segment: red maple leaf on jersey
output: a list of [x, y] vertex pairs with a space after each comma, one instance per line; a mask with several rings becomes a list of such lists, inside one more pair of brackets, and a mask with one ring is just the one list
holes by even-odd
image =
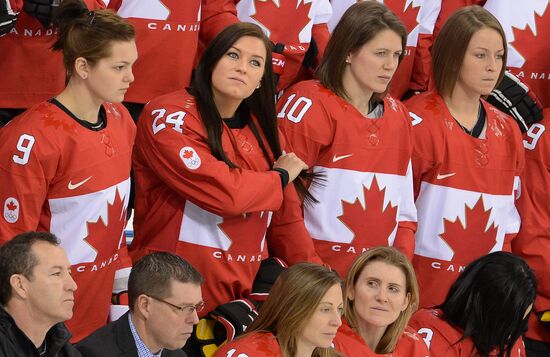
[[189, 150], [185, 150], [183, 154], [183, 156], [185, 159], [189, 159], [193, 157], [193, 152]]
[[[223, 222], [218, 224], [219, 229], [233, 242], [238, 239], [245, 239], [249, 240], [254, 239], [258, 239], [258, 242], [261, 242], [267, 228], [268, 212], [257, 212], [246, 214], [245, 220], [245, 224], [243, 225], [242, 216], [228, 218], [224, 218]], [[255, 237], [250, 236], [250, 232], [262, 232], [261, 236]], [[243, 226], [246, 227], [246, 231], [243, 231]]]
[[395, 228], [396, 224], [397, 207], [388, 203], [384, 209], [385, 188], [381, 190], [374, 176], [370, 189], [363, 186], [363, 191], [365, 207], [361, 204], [358, 197], [351, 203], [342, 200], [343, 214], [338, 217], [354, 234], [353, 241], [357, 238], [368, 243], [369, 246], [389, 246], [388, 238]]
[[275, 0], [261, 1], [255, 0], [255, 5], [256, 13], [250, 16], [264, 26], [270, 32], [270, 40], [275, 43], [280, 42], [287, 44], [296, 44], [300, 43], [299, 34], [310, 21], [308, 14], [312, 3], [304, 4], [302, 0], [282, 0], [278, 1], [279, 5], [276, 4]]
[[87, 222], [87, 228], [88, 234], [85, 240], [97, 253], [96, 260], [103, 258], [112, 256], [119, 248], [122, 239], [124, 239], [123, 231], [126, 221], [126, 208], [124, 204], [124, 200], [120, 196], [117, 189], [115, 193], [115, 198], [112, 204], [107, 204], [107, 208], [108, 212], [106, 222], [100, 217], [97, 222]]
[[18, 206], [14, 203], [16, 202], [10, 201], [6, 206], [8, 210], [12, 211], [16, 210]]
[[453, 222], [444, 218], [444, 232], [440, 236], [449, 246], [454, 252], [452, 260], [462, 264], [467, 264], [476, 259], [489, 253], [496, 243], [497, 227], [494, 223], [486, 229], [491, 210], [485, 211], [481, 196], [473, 207], [465, 206], [465, 222], [461, 222], [458, 216]]
[[[512, 28], [514, 36], [514, 40], [511, 44], [521, 55], [526, 60], [521, 68], [510, 68], [515, 75], [522, 74], [518, 77], [530, 87], [543, 103], [547, 105], [550, 103], [550, 91], [546, 88], [549, 88], [547, 83], [549, 79], [548, 69], [549, 69], [547, 53], [550, 48], [546, 43], [547, 39], [550, 38], [550, 14], [544, 14], [540, 17], [537, 13], [533, 13], [537, 34], [535, 35], [529, 25], [522, 29]], [[545, 10], [548, 13], [550, 9]]]
[[407, 33], [410, 33], [418, 24], [417, 17], [421, 6], [413, 7], [412, 0], [406, 10], [405, 7], [405, 0], [387, 0], [383, 3], [396, 14], [401, 20], [407, 28]]

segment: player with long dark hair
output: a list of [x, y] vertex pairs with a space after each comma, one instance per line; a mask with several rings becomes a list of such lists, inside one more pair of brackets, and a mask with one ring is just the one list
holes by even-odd
[[[136, 237], [130, 249], [138, 256], [157, 250], [176, 252], [191, 262], [203, 275], [206, 281], [203, 291], [208, 311], [220, 304], [249, 295], [253, 280], [262, 259], [268, 256], [267, 244], [284, 260], [314, 260], [314, 251], [299, 212], [293, 212], [286, 208], [289, 201], [299, 202], [293, 182], [300, 191], [305, 192], [304, 186], [294, 179], [307, 167], [294, 153], [283, 154], [276, 123], [270, 44], [259, 27], [249, 23], [237, 23], [222, 31], [206, 50], [198, 65], [192, 87], [157, 98], [146, 106], [138, 124], [134, 164], [136, 182], [135, 227]], [[279, 241], [292, 242], [294, 250], [281, 252], [277, 249]], [[271, 224], [271, 234], [266, 242], [266, 229]]]

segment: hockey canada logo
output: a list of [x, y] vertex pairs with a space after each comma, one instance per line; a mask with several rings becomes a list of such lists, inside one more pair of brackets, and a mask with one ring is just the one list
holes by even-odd
[[201, 165], [201, 160], [197, 153], [196, 152], [192, 147], [186, 147], [188, 146], [184, 147], [180, 150], [180, 157], [187, 168], [191, 170], [195, 170], [199, 168]]
[[11, 197], [7, 199], [6, 200], [4, 204], [4, 219], [9, 223], [16, 223], [19, 217], [19, 205], [20, 207], [18, 200], [15, 198]]

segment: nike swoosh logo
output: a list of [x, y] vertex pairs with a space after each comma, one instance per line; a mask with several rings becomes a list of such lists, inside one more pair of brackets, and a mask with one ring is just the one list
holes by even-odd
[[68, 184], [68, 189], [71, 190], [77, 189], [79, 187], [86, 183], [86, 182], [92, 178], [92, 176], [91, 176], [86, 179], [80, 182], [73, 184], [72, 184], [71, 180]]
[[333, 162], [337, 162], [338, 161], [349, 157], [353, 155], [354, 154], [347, 154], [349, 155], [344, 155], [340, 156], [334, 155], [333, 158]]
[[447, 178], [455, 175], [457, 173], [455, 172], [453, 173], [445, 174], [441, 175], [443, 174], [438, 174], [437, 176], [437, 180], [439, 180]]

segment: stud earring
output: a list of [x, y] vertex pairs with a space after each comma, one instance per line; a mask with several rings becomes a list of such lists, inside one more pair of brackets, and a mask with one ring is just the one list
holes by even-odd
[[256, 86], [256, 89], [259, 89], [261, 86], [261, 82], [257, 84], [259, 85]]

